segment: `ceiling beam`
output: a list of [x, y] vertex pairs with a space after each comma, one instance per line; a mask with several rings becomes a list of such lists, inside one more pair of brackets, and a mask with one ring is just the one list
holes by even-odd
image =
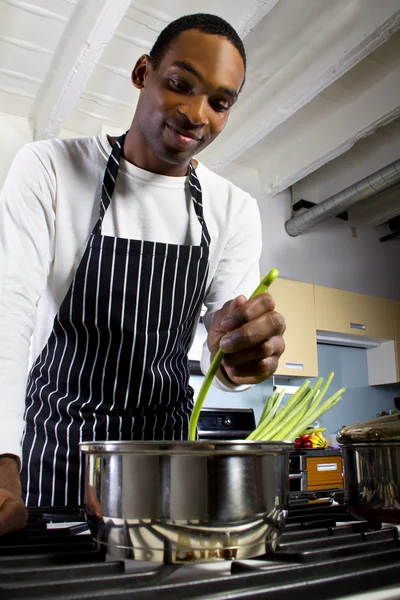
[[261, 20], [275, 7], [279, 0], [256, 0], [255, 2], [246, 8], [246, 10], [237, 21], [235, 25], [235, 28], [241, 38], [244, 39]]
[[330, 110], [312, 110], [315, 103], [310, 103], [302, 124], [301, 119], [304, 111], [300, 112], [295, 126], [272, 147], [273, 160], [266, 159], [260, 170], [263, 192], [274, 195], [286, 189], [352, 148], [357, 141], [372, 134], [379, 128], [400, 117], [400, 65], [395, 69], [388, 72], [385, 77], [380, 78], [361, 95], [355, 92], [353, 97], [345, 103], [335, 107], [329, 106]]
[[[277, 74], [273, 73], [258, 84], [248, 78], [251, 92], [246, 94], [246, 87], [238, 104], [233, 110], [228, 124], [222, 136], [200, 155], [201, 161], [214, 170], [220, 171], [285, 122], [304, 106], [390, 38], [400, 27], [400, 15], [399, 4], [393, 0], [368, 0], [368, 4], [353, 2], [342, 3], [341, 12], [330, 22], [328, 13], [323, 24], [318, 23], [319, 30], [315, 32], [310, 28], [308, 47], [301, 49]], [[273, 28], [285, 26], [274, 20], [263, 22], [257, 32], [258, 39], [267, 39]], [[325, 51], [328, 37], [330, 41], [329, 51]], [[263, 65], [257, 65], [259, 75]], [[330, 4], [334, 7], [340, 5], [335, 3]]]
[[65, 121], [72, 111], [81, 95], [88, 80], [108, 43], [125, 14], [130, 4], [130, 0], [81, 0], [75, 10], [68, 26], [55, 54], [48, 73], [40, 89], [36, 99], [31, 117], [35, 124], [34, 138], [37, 140], [50, 138], [58, 135]]

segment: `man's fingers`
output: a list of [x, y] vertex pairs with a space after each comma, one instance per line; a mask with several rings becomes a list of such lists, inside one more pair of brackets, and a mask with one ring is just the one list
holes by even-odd
[[27, 511], [21, 498], [0, 489], [0, 537], [10, 532], [19, 530], [25, 526], [27, 519]]
[[221, 322], [221, 328], [225, 331], [231, 331], [239, 328], [245, 324], [254, 320], [266, 313], [274, 311], [275, 305], [273, 298], [268, 293], [264, 293], [238, 305], [231, 306], [224, 317]]
[[230, 329], [226, 329], [225, 324], [223, 328], [222, 323], [226, 323], [227, 317], [229, 320], [229, 315], [234, 314], [236, 310], [241, 309], [239, 308], [247, 303], [247, 300], [245, 296], [241, 295], [230, 301], [226, 302], [223, 306], [215, 315], [214, 319], [213, 328], [217, 331], [221, 333], [225, 333], [231, 330]]
[[207, 338], [208, 346], [212, 356], [218, 351], [221, 337], [226, 334], [228, 330], [221, 328], [221, 322], [226, 315], [230, 314], [231, 311], [236, 309], [247, 302], [246, 296], [239, 296], [225, 303], [223, 307], [215, 313]]
[[276, 336], [281, 336], [284, 332], [286, 327], [284, 319], [279, 313], [273, 312], [269, 312], [248, 323], [247, 323], [235, 330], [231, 331], [222, 338], [220, 342], [220, 346], [225, 353], [232, 353], [247, 349], [259, 344]]
[[224, 367], [229, 378], [237, 384], [240, 385], [247, 385], [260, 383], [272, 375], [276, 371], [278, 364], [278, 356], [272, 356], [261, 360], [245, 364], [234, 367]]
[[275, 336], [257, 345], [240, 351], [225, 355], [223, 365], [226, 366], [234, 367], [250, 363], [254, 361], [262, 360], [271, 356], [276, 356], [279, 358], [283, 353], [285, 349], [285, 343], [283, 337]]

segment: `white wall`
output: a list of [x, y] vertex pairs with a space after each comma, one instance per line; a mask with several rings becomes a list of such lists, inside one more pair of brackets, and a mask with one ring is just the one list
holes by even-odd
[[331, 287], [400, 300], [400, 246], [397, 242], [383, 244], [379, 242], [378, 235], [373, 228], [357, 227], [358, 238], [351, 237], [351, 222], [345, 222], [338, 219], [329, 219], [324, 223], [294, 238], [288, 236], [284, 229], [284, 223], [291, 215], [292, 194], [288, 191], [274, 197], [262, 195], [259, 173], [254, 169], [232, 164], [222, 174], [258, 199], [263, 229], [263, 250], [261, 258], [261, 270], [266, 272], [273, 267], [279, 269], [282, 277]]

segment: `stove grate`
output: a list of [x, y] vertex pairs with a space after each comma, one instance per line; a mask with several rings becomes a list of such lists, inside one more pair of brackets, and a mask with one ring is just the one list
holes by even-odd
[[[311, 594], [316, 594], [322, 600], [327, 600], [349, 594], [358, 594], [381, 589], [385, 586], [400, 585], [400, 550], [397, 527], [382, 528], [375, 523], [355, 522], [343, 506], [317, 503], [305, 506], [295, 506], [289, 509], [289, 521], [276, 552], [251, 561], [234, 561], [222, 574], [218, 571], [202, 572], [202, 578], [194, 565], [143, 565], [130, 573], [123, 561], [107, 561], [103, 553], [98, 551], [89, 534], [82, 532], [86, 526], [80, 508], [53, 508], [29, 509], [29, 523], [23, 531], [5, 536], [0, 540], [0, 600], [54, 600], [100, 600], [153, 600], [159, 598], [163, 600], [211, 599], [220, 600], [264, 599], [279, 600], [309, 600]], [[46, 529], [47, 523], [59, 523], [69, 521], [72, 526], [61, 529]], [[192, 568], [190, 579], [180, 577]]]

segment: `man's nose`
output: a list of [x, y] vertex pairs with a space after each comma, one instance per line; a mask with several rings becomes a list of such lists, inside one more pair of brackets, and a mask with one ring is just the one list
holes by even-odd
[[208, 118], [207, 114], [208, 106], [208, 99], [202, 96], [198, 97], [188, 98], [184, 105], [180, 106], [178, 110], [179, 110], [180, 114], [184, 115], [190, 123], [190, 126], [199, 128], [208, 124]]

